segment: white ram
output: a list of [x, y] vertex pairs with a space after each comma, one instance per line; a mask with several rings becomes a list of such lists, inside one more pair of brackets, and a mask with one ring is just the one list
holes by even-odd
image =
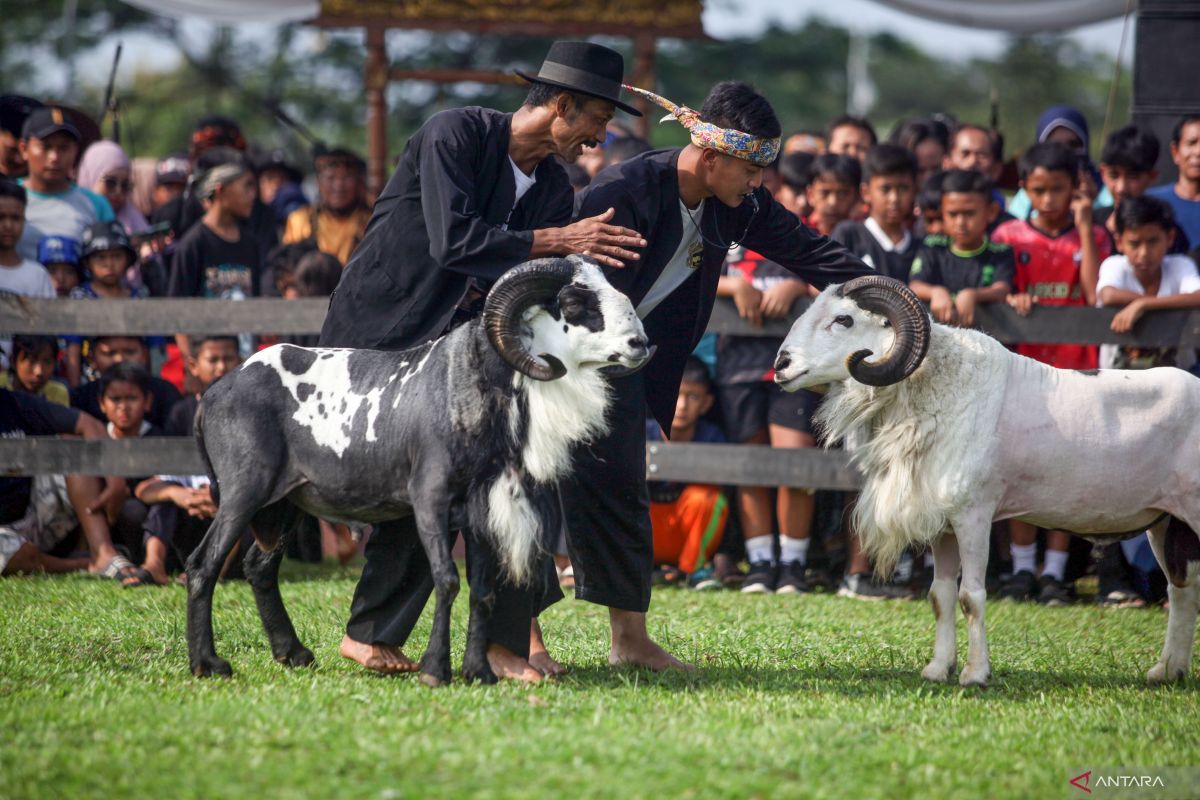
[[843, 439], [866, 480], [852, 518], [864, 548], [886, 575], [906, 546], [932, 544], [935, 574], [929, 597], [937, 624], [933, 657], [922, 674], [933, 681], [947, 681], [956, 667], [954, 604], [956, 595], [968, 622], [969, 653], [959, 683], [985, 686], [991, 675], [984, 621], [985, 579], [991, 522], [1013, 518], [1046, 528], [1068, 530], [1095, 540], [1112, 540], [1148, 529], [1155, 556], [1170, 580], [1168, 632], [1160, 660], [1146, 675], [1151, 684], [1183, 678], [1189, 668], [1200, 599], [1200, 543], [1195, 536], [1200, 516], [1200, 380], [1179, 369], [1072, 371], [1056, 369], [1013, 353], [984, 333], [933, 324], [915, 296], [901, 283], [876, 275], [828, 287], [793, 326], [777, 354], [776, 381], [788, 391], [827, 384], [831, 387], [816, 418], [831, 442]]

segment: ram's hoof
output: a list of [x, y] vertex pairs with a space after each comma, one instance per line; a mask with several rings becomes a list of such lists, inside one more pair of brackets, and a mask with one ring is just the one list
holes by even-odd
[[1177, 667], [1171, 668], [1167, 661], [1161, 661], [1148, 671], [1147, 676], [1147, 681], [1149, 685], [1156, 686], [1183, 680], [1186, 674], [1186, 668], [1182, 667]]
[[987, 688], [991, 675], [990, 669], [974, 671], [966, 668], [960, 676], [959, 682], [961, 687], [968, 687]]
[[489, 685], [497, 683], [498, 679], [485, 660], [482, 667], [469, 669], [464, 666], [463, 673], [463, 677], [466, 682], [471, 683], [477, 681], [484, 685]]
[[954, 664], [943, 664], [936, 661], [931, 661], [924, 669], [921, 674], [924, 679], [929, 681], [941, 683], [947, 683], [954, 671]]
[[445, 680], [441, 677], [432, 673], [422, 672], [419, 675], [419, 681], [426, 686], [430, 688], [437, 688], [449, 683], [449, 680]]
[[306, 667], [315, 664], [315, 657], [311, 650], [303, 646], [299, 646], [285, 654], [276, 656], [275, 660], [286, 666], [293, 667]]
[[217, 656], [212, 656], [202, 657], [193, 661], [191, 667], [193, 675], [197, 677], [207, 677], [215, 675], [227, 677], [232, 676], [233, 671], [229, 662]]

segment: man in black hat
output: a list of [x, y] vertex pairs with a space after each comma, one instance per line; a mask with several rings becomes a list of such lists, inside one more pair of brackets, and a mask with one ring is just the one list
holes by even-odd
[[[473, 106], [436, 113], [409, 141], [393, 175], [376, 202], [372, 217], [332, 299], [320, 339], [323, 346], [398, 349], [415, 346], [444, 334], [452, 325], [477, 315], [488, 287], [509, 269], [531, 258], [586, 253], [614, 268], [639, 257], [633, 249], [646, 244], [634, 230], [610, 225], [611, 209], [570, 225], [574, 196], [565, 172], [554, 156], [573, 162], [585, 147], [603, 141], [615, 108], [639, 113], [619, 100], [624, 59], [612, 49], [585, 42], [556, 42], [536, 76], [521, 75], [533, 84], [523, 107], [510, 114]], [[341, 654], [372, 669], [387, 672], [413, 671], [417, 667], [400, 650], [426, 603], [433, 582], [411, 518], [378, 526], [366, 549], [367, 562], [354, 599]], [[523, 631], [493, 634], [488, 656], [497, 675], [513, 677], [536, 675], [526, 661], [530, 630], [527, 622]]]
[[33, 110], [25, 120], [19, 145], [21, 154], [28, 166], [28, 175], [20, 181], [28, 193], [25, 228], [17, 249], [24, 258], [36, 259], [38, 242], [43, 236], [58, 235], [78, 240], [84, 228], [96, 222], [114, 220], [114, 212], [105, 198], [74, 183], [71, 176], [80, 149], [80, 133], [62, 108], [47, 106]]

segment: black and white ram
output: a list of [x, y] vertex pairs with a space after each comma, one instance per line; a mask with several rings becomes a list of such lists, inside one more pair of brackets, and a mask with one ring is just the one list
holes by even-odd
[[984, 333], [934, 324], [909, 288], [889, 278], [869, 276], [828, 287], [794, 325], [781, 346], [775, 367], [777, 382], [786, 390], [828, 384], [831, 388], [816, 418], [832, 440], [844, 439], [865, 479], [853, 518], [864, 547], [887, 572], [906, 546], [932, 544], [935, 575], [929, 595], [936, 621], [934, 655], [922, 674], [928, 680], [947, 681], [956, 668], [955, 599], [968, 620], [969, 656], [958, 681], [964, 685], [986, 685], [991, 673], [984, 622], [985, 576], [992, 520], [1015, 519], [1104, 541], [1148, 530], [1153, 551], [1170, 582], [1168, 631], [1160, 660], [1146, 675], [1151, 684], [1185, 677], [1193, 648], [1200, 597], [1200, 454], [1200, 380], [1179, 369], [1073, 371], [1056, 369], [1013, 353]]
[[460, 584], [451, 553], [451, 532], [460, 527], [472, 537], [471, 610], [463, 674], [469, 680], [495, 681], [487, 661], [484, 628], [499, 570], [519, 583], [529, 582], [540, 548], [542, 523], [556, 513], [553, 486], [570, 468], [570, 447], [605, 431], [609, 392], [606, 375], [639, 369], [653, 354], [631, 302], [611, 286], [592, 262], [573, 257], [535, 260], [510, 270], [490, 289], [482, 316], [428, 344], [403, 351], [307, 348], [281, 344], [261, 351], [205, 392], [197, 417], [196, 434], [219, 496], [218, 511], [204, 540], [189, 561], [188, 645], [191, 668], [195, 675], [231, 674], [231, 667], [214, 650], [211, 611], [214, 586], [224, 560], [247, 526], [256, 540], [243, 562], [275, 659], [291, 666], [311, 664], [314, 656], [299, 640], [281, 599], [276, 576], [283, 550], [279, 542], [301, 511], [329, 520], [372, 524], [413, 515], [436, 585], [435, 615], [429, 645], [421, 660], [422, 680], [434, 684], [450, 681], [450, 609]]

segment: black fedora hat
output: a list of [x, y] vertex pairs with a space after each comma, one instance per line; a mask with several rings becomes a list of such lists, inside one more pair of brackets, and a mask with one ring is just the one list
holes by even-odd
[[607, 47], [587, 42], [573, 41], [558, 41], [552, 45], [537, 75], [529, 75], [517, 69], [516, 74], [528, 81], [550, 85], [612, 102], [619, 108], [635, 116], [642, 116], [641, 111], [619, 100], [623, 80], [624, 64], [623, 57], [617, 52]]

